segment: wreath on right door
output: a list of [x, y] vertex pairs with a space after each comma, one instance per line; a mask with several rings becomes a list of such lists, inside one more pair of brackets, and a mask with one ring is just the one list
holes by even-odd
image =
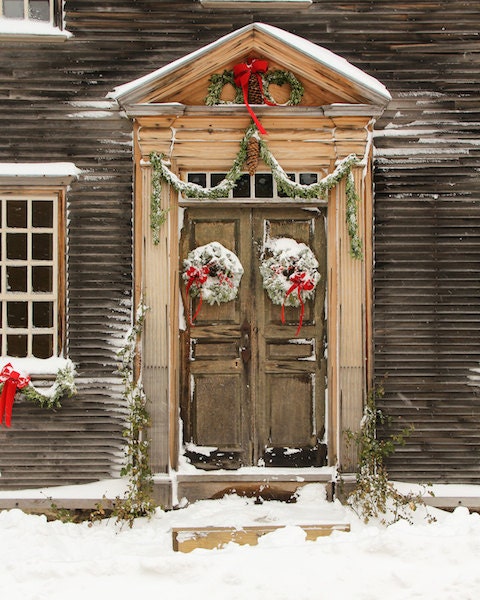
[[284, 306], [300, 307], [299, 322], [295, 336], [298, 336], [303, 323], [305, 301], [313, 297], [315, 293], [315, 289], [321, 277], [318, 271], [318, 262], [313, 252], [306, 244], [298, 242], [292, 238], [274, 238], [269, 240], [265, 246], [265, 256], [262, 260], [259, 268], [263, 281], [263, 286], [273, 304], [281, 306], [281, 321], [285, 324]]

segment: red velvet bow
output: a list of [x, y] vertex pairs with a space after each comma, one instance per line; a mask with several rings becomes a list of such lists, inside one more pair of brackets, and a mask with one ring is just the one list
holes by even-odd
[[289, 278], [292, 284], [286, 293], [284, 302], [281, 309], [281, 317], [282, 323], [285, 323], [284, 308], [285, 310], [285, 303], [289, 295], [290, 295], [296, 288], [300, 304], [300, 311], [299, 324], [296, 331], [295, 338], [299, 333], [303, 324], [304, 310], [304, 304], [302, 296], [302, 290], [309, 291], [314, 289], [314, 283], [308, 276], [306, 272], [294, 272]]
[[267, 133], [256, 116], [248, 101], [248, 84], [251, 73], [256, 76], [264, 101], [268, 105], [275, 105], [266, 99], [263, 90], [263, 84], [261, 74], [266, 72], [268, 67], [268, 61], [258, 59], [254, 59], [249, 63], [240, 63], [235, 65], [233, 69], [234, 77], [234, 81], [237, 86], [242, 88], [245, 104], [260, 133], [265, 134]]
[[[200, 288], [206, 281], [208, 276], [210, 272], [210, 268], [207, 264], [201, 268], [193, 266], [189, 267], [186, 273], [188, 280], [186, 288], [187, 296], [190, 289], [193, 284]], [[193, 327], [193, 323], [198, 315], [203, 301], [202, 295], [200, 293], [200, 298], [198, 306], [196, 311], [194, 315], [190, 319], [190, 323]]]
[[5, 415], [5, 425], [9, 428], [11, 425], [11, 418], [15, 394], [17, 389], [21, 389], [27, 386], [30, 381], [30, 377], [22, 377], [17, 371], [13, 370], [13, 366], [9, 363], [5, 365], [0, 373], [0, 382], [4, 383], [0, 399], [0, 425], [2, 422]]

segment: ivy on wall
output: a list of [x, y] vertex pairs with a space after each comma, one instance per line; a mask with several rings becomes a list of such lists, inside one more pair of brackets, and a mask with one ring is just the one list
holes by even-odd
[[119, 521], [125, 521], [132, 527], [135, 518], [141, 516], [149, 516], [155, 511], [155, 505], [152, 499], [153, 488], [152, 475], [149, 462], [149, 441], [146, 437], [146, 431], [150, 423], [150, 418], [147, 408], [147, 399], [142, 385], [141, 378], [135, 379], [135, 366], [137, 354], [137, 344], [142, 332], [147, 308], [141, 299], [136, 315], [135, 321], [127, 336], [124, 346], [118, 354], [122, 362], [120, 370], [124, 385], [124, 396], [126, 400], [128, 409], [127, 425], [123, 433], [126, 442], [125, 449], [125, 464], [121, 472], [122, 476], [128, 477], [129, 481], [124, 498], [118, 498], [115, 505], [114, 514]]

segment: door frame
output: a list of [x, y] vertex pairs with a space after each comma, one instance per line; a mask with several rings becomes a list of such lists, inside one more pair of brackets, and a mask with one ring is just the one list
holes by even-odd
[[[346, 217], [345, 180], [331, 190], [326, 201], [311, 201], [311, 205], [327, 205], [327, 256], [328, 416], [327, 420], [329, 465], [340, 468], [345, 474], [356, 470], [355, 449], [346, 445], [345, 430], [358, 431], [372, 372], [372, 207], [371, 146], [364, 132], [373, 129], [373, 121], [363, 114], [354, 121], [347, 120], [348, 135], [363, 141], [356, 141], [357, 154], [364, 150], [363, 162], [352, 169], [356, 191], [360, 197], [359, 212], [360, 237], [363, 241], [363, 261], [350, 257]], [[175, 136], [171, 129], [171, 117], [165, 118], [168, 126], [158, 132], [160, 117], [150, 115], [136, 118], [134, 135], [135, 145], [135, 301], [137, 305], [142, 295], [148, 307], [142, 339], [142, 379], [148, 399], [152, 425], [149, 432], [151, 465], [153, 471], [171, 487], [171, 472], [178, 469], [179, 444], [178, 387], [179, 344], [177, 340], [179, 291], [177, 272], [178, 258], [179, 202], [178, 193], [165, 182], [161, 188], [161, 208], [166, 211], [166, 223], [162, 226], [160, 243], [154, 246], [150, 224], [150, 202], [152, 191], [152, 170], [148, 154], [159, 147], [159, 136], [165, 135], [164, 147], [171, 147]], [[320, 162], [318, 157], [304, 155], [309, 146], [301, 141], [295, 154], [288, 146], [276, 145], [272, 150], [283, 168], [290, 171], [315, 171], [321, 169], [331, 172], [352, 146], [346, 145], [345, 152], [339, 155], [336, 141], [340, 134], [340, 121], [327, 151], [328, 157]], [[228, 151], [192, 155], [191, 145], [186, 144], [170, 154], [170, 170], [179, 174], [185, 171], [228, 170], [238, 147], [229, 142]], [[207, 132], [213, 121], [211, 113], [201, 114], [197, 110], [192, 115], [193, 135], [198, 139], [199, 131]], [[231, 116], [228, 122], [236, 130], [235, 139], [242, 139], [248, 120]], [[295, 124], [277, 117], [279, 130], [288, 136]], [[177, 118], [177, 126], [184, 124], [183, 136], [188, 132], [189, 114]], [[275, 131], [275, 121], [268, 128], [272, 135]], [[235, 206], [243, 206], [245, 199], [239, 199]], [[295, 200], [289, 200], [293, 206], [299, 206]], [[268, 167], [259, 165], [259, 171]]]

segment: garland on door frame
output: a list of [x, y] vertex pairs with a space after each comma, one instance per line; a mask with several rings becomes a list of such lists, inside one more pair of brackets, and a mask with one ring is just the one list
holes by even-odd
[[153, 169], [152, 176], [152, 187], [150, 220], [152, 233], [153, 244], [157, 246], [160, 240], [159, 234], [161, 226], [166, 222], [168, 210], [162, 209], [161, 206], [161, 176], [162, 170], [161, 157], [155, 153], [151, 153], [150, 160]]
[[5, 419], [5, 425], [10, 428], [13, 405], [16, 392], [19, 390], [26, 399], [37, 404], [42, 408], [53, 409], [61, 407], [61, 399], [65, 397], [70, 397], [76, 393], [76, 388], [74, 380], [75, 371], [71, 362], [68, 362], [66, 366], [58, 370], [53, 384], [50, 388], [47, 393], [41, 393], [32, 384], [29, 376], [22, 376], [19, 372], [15, 371], [11, 363], [5, 364], [0, 373], [0, 424]]
[[216, 199], [228, 197], [229, 193], [235, 186], [237, 181], [243, 173], [243, 166], [247, 158], [247, 149], [249, 140], [253, 137], [259, 140], [260, 152], [260, 157], [271, 170], [279, 190], [291, 198], [311, 199], [327, 199], [328, 192], [346, 177], [345, 191], [346, 199], [346, 218], [347, 228], [350, 239], [350, 253], [353, 258], [361, 259], [363, 255], [362, 250], [362, 242], [359, 235], [358, 214], [359, 197], [355, 189], [352, 167], [360, 161], [353, 153], [341, 160], [334, 171], [317, 182], [309, 185], [297, 183], [291, 180], [270, 151], [265, 141], [261, 139], [255, 126], [251, 125], [247, 130], [244, 137], [241, 141], [239, 151], [230, 169], [220, 183], [213, 187], [203, 187], [195, 183], [182, 181], [178, 176], [169, 169], [165, 155], [152, 152], [150, 158], [152, 170], [151, 226], [153, 233], [153, 240], [156, 245], [159, 241], [159, 230], [166, 217], [166, 211], [160, 208], [160, 198], [161, 180], [167, 182], [178, 192], [188, 198], [211, 199]]

